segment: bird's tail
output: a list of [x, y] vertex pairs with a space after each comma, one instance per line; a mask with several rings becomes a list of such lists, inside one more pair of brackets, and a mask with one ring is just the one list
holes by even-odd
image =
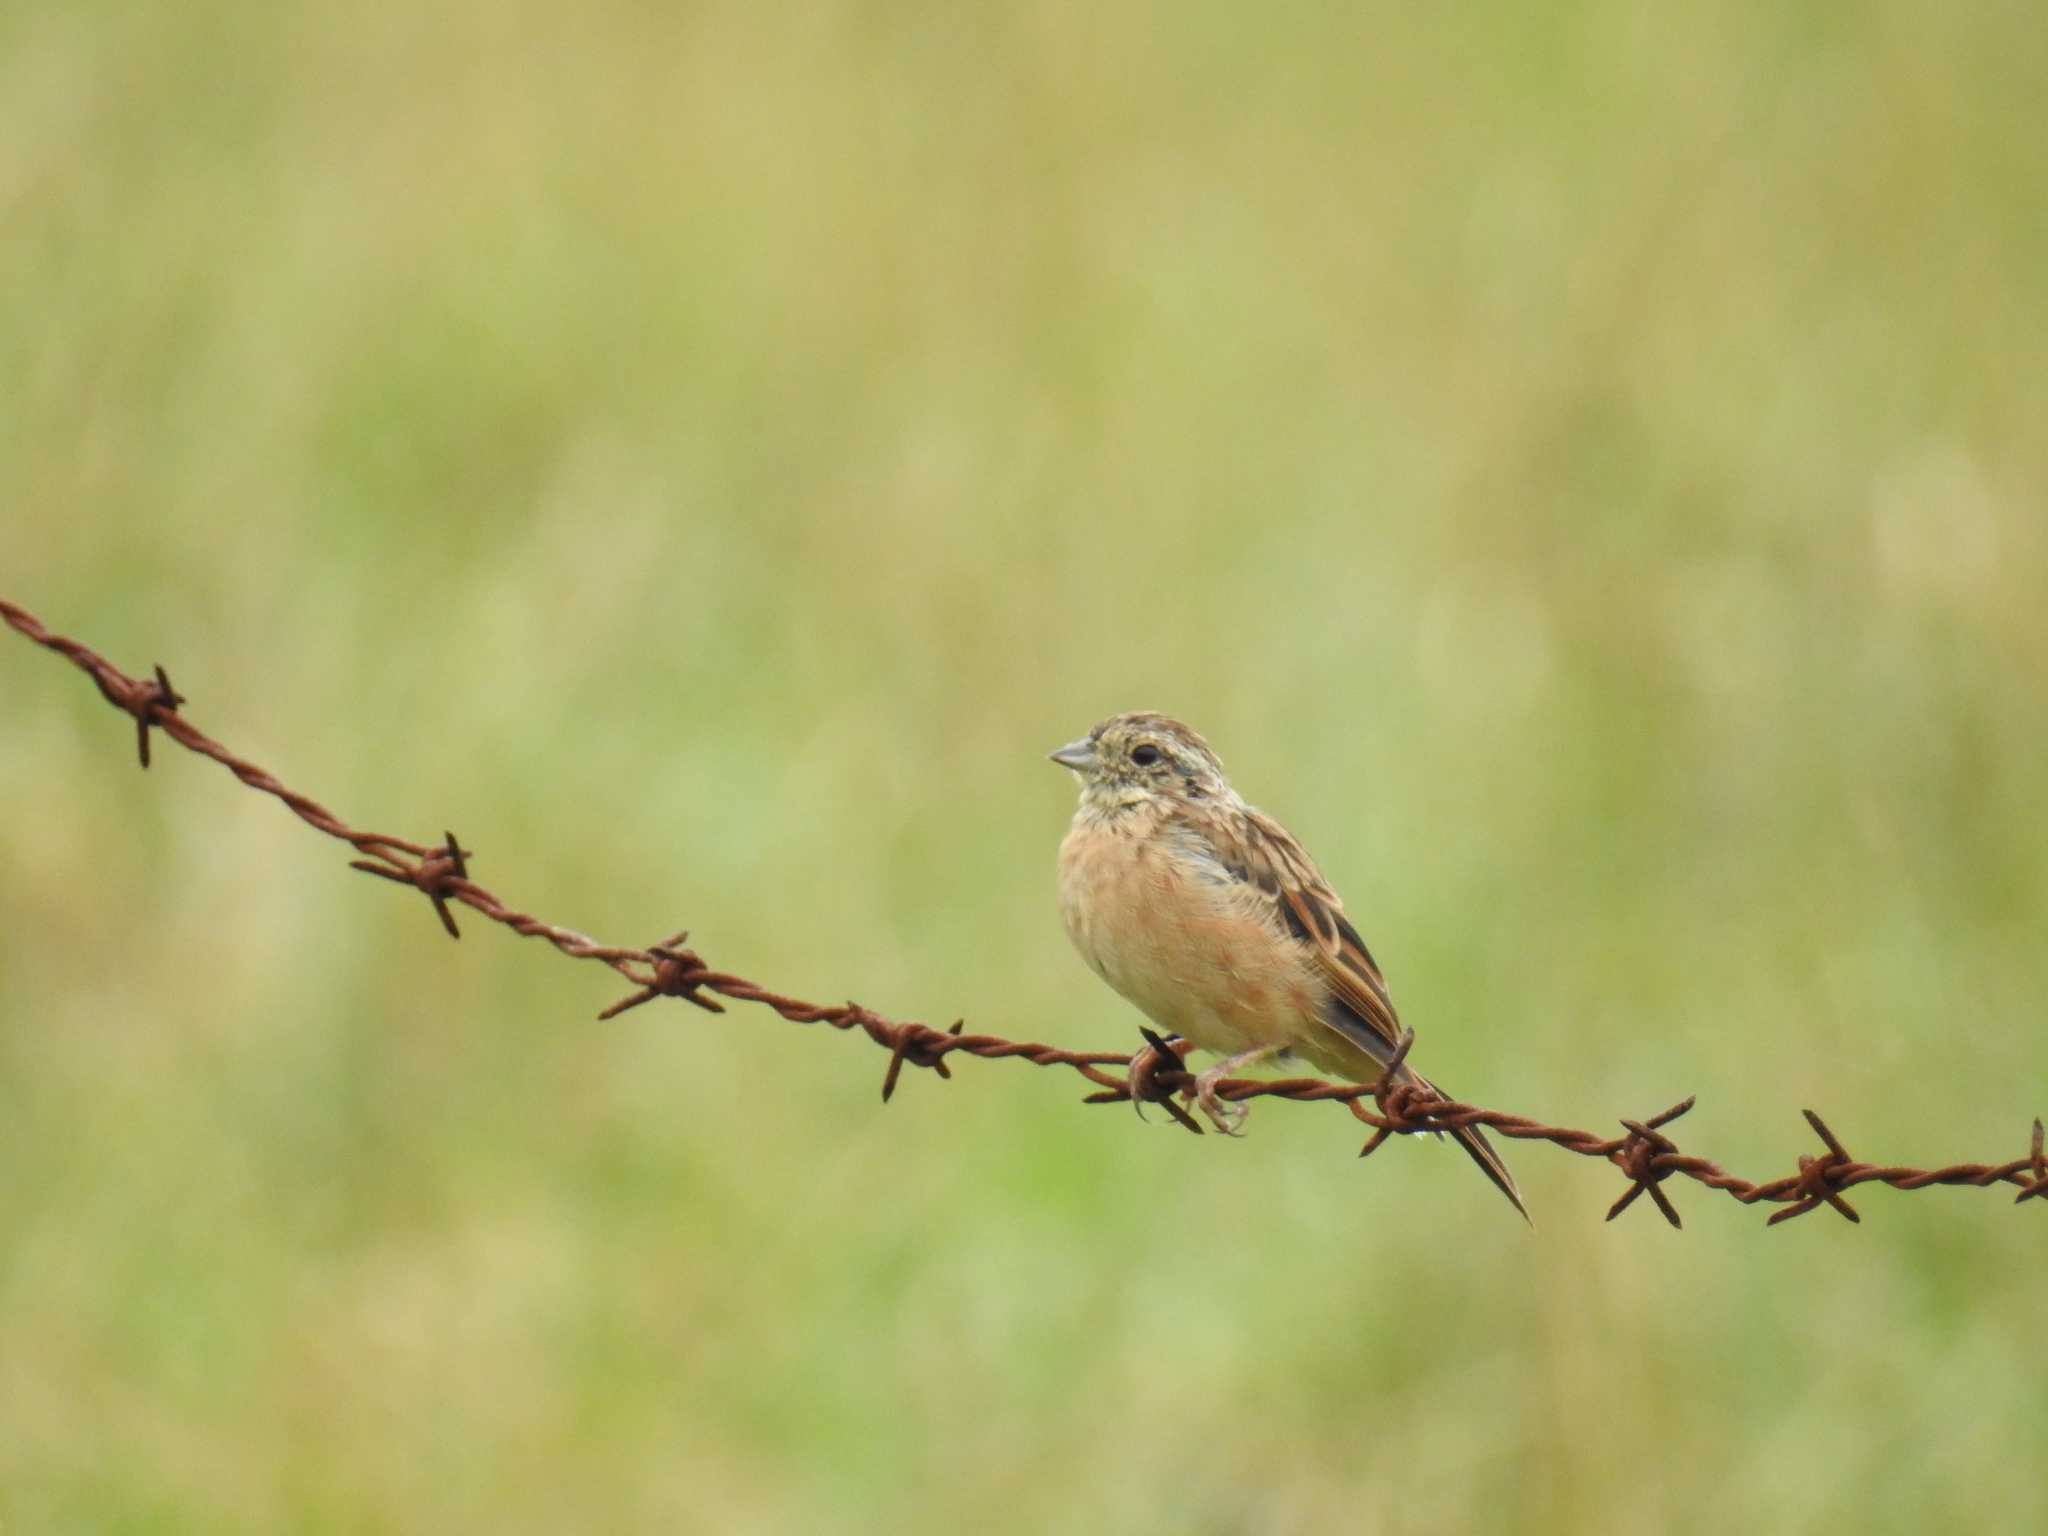
[[[1490, 1141], [1476, 1125], [1448, 1129], [1446, 1133], [1456, 1140], [1461, 1148], [1533, 1228], [1533, 1223], [1512, 1176]], [[1449, 1098], [1448, 1093], [1425, 1081], [1424, 1085]]]

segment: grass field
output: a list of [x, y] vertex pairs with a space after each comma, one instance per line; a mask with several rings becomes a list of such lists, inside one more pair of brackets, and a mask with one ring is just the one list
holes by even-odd
[[[1091, 1049], [1133, 1047], [1138, 1019], [1071, 956], [1054, 914], [1051, 863], [1074, 792], [1043, 754], [1113, 709], [1164, 707], [1203, 727], [1245, 791], [1308, 841], [1372, 939], [1432, 1075], [1480, 1102], [1593, 1128], [1699, 1093], [1681, 1142], [1756, 1178], [1791, 1171], [1816, 1107], [1863, 1157], [1923, 1163], [2016, 1157], [2048, 1099], [2042, 997], [2048, 989], [2048, 34], [2025, 6], [821, 6], [76, 4], [0, 9], [0, 591], [136, 671], [166, 662], [198, 724], [366, 826], [473, 845], [477, 876], [519, 906], [622, 944], [685, 928], [711, 962], [804, 996]], [[1676, 1234], [1645, 1205], [1604, 1227], [1615, 1174], [1548, 1148], [1509, 1149], [1538, 1225], [1527, 1231], [1456, 1153], [1405, 1141], [1361, 1166], [1343, 1115], [1269, 1103], [1237, 1143], [1077, 1106], [1079, 1082], [1017, 1064], [968, 1062], [877, 1105], [882, 1054], [848, 1037], [665, 1004], [595, 1025], [613, 979], [475, 921], [450, 945], [419, 900], [347, 873], [342, 848], [168, 745], [141, 777], [126, 727], [71, 670], [0, 633], [0, 1526], [10, 1531], [1429, 1532], [2013, 1531], [2048, 1528], [2048, 1209], [1994, 1191], [1864, 1192], [1860, 1228], [1823, 1213], [1786, 1227], [1690, 1186]]]

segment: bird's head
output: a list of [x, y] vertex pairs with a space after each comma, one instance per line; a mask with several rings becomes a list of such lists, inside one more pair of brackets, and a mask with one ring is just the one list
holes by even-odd
[[1154, 712], [1133, 712], [1113, 716], [1096, 725], [1089, 734], [1050, 754], [1051, 760], [1072, 770], [1079, 779], [1083, 804], [1106, 810], [1126, 808], [1151, 802], [1221, 800], [1231, 793], [1221, 762], [1198, 733], [1178, 720]]

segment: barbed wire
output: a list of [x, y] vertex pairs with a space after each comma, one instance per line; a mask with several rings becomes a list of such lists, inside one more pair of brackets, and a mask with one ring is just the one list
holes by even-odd
[[[607, 945], [514, 908], [470, 877], [467, 850], [450, 831], [435, 845], [361, 829], [220, 744], [179, 713], [186, 702], [160, 664], [147, 679], [131, 677], [90, 647], [51, 631], [29, 611], [0, 598], [0, 618], [31, 641], [68, 659], [92, 678], [103, 698], [135, 720], [139, 764], [150, 767], [152, 729], [222, 766], [248, 787], [278, 799], [305, 823], [356, 850], [350, 868], [422, 891], [452, 939], [461, 935], [450, 905], [459, 904], [524, 936], [544, 939], [563, 955], [603, 963], [631, 983], [634, 992], [599, 1012], [605, 1021], [661, 997], [674, 997], [716, 1014], [726, 1011], [720, 999], [762, 1005], [789, 1021], [861, 1033], [889, 1054], [881, 1088], [884, 1102], [891, 1100], [906, 1065], [950, 1079], [948, 1057], [960, 1054], [1072, 1069], [1094, 1087], [1085, 1104], [1156, 1103], [1195, 1135], [1202, 1129], [1183, 1104], [1195, 1087], [1181, 1044], [1144, 1030], [1147, 1048], [1136, 1055], [1077, 1051], [966, 1030], [962, 1020], [943, 1030], [916, 1021], [892, 1019], [854, 1002], [828, 1006], [805, 1001], [709, 966], [680, 931], [648, 947]], [[1630, 1183], [1606, 1213], [1611, 1221], [1645, 1193], [1674, 1229], [1683, 1223], [1663, 1184], [1677, 1174], [1744, 1203], [1783, 1205], [1766, 1222], [1773, 1226], [1828, 1205], [1852, 1223], [1861, 1220], [1844, 1191], [1873, 1182], [1908, 1192], [1940, 1185], [2019, 1185], [2016, 1204], [2048, 1193], [2048, 1159], [2042, 1120], [2034, 1120], [2028, 1154], [2002, 1163], [1959, 1163], [1931, 1169], [1869, 1163], [1853, 1156], [1818, 1114], [1803, 1112], [1826, 1150], [1798, 1157], [1798, 1172], [1759, 1183], [1738, 1177], [1709, 1159], [1683, 1152], [1663, 1129], [1695, 1107], [1690, 1097], [1647, 1119], [1622, 1119], [1619, 1138], [1557, 1125], [1444, 1097], [1421, 1084], [1394, 1081], [1413, 1039], [1411, 1031], [1375, 1084], [1343, 1083], [1313, 1078], [1224, 1080], [1216, 1094], [1233, 1103], [1255, 1098], [1339, 1103], [1372, 1131], [1359, 1156], [1369, 1156], [1392, 1137], [1479, 1125], [1515, 1141], [1540, 1141], [1614, 1165]]]

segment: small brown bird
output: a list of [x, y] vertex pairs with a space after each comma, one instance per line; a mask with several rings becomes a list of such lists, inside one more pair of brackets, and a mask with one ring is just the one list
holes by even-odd
[[[1234, 1135], [1249, 1110], [1220, 1100], [1215, 1084], [1244, 1067], [1292, 1053], [1350, 1081], [1374, 1081], [1403, 1037], [1382, 973], [1325, 878], [1289, 832], [1238, 796], [1204, 738], [1183, 723], [1158, 713], [1118, 714], [1050, 756], [1080, 779], [1080, 803], [1059, 855], [1059, 899], [1067, 932], [1088, 966], [1163, 1029], [1224, 1058], [1195, 1078], [1196, 1103], [1218, 1129]], [[1448, 1132], [1527, 1220], [1515, 1181], [1477, 1126]], [[1428, 1085], [1403, 1062], [1399, 1081]]]

